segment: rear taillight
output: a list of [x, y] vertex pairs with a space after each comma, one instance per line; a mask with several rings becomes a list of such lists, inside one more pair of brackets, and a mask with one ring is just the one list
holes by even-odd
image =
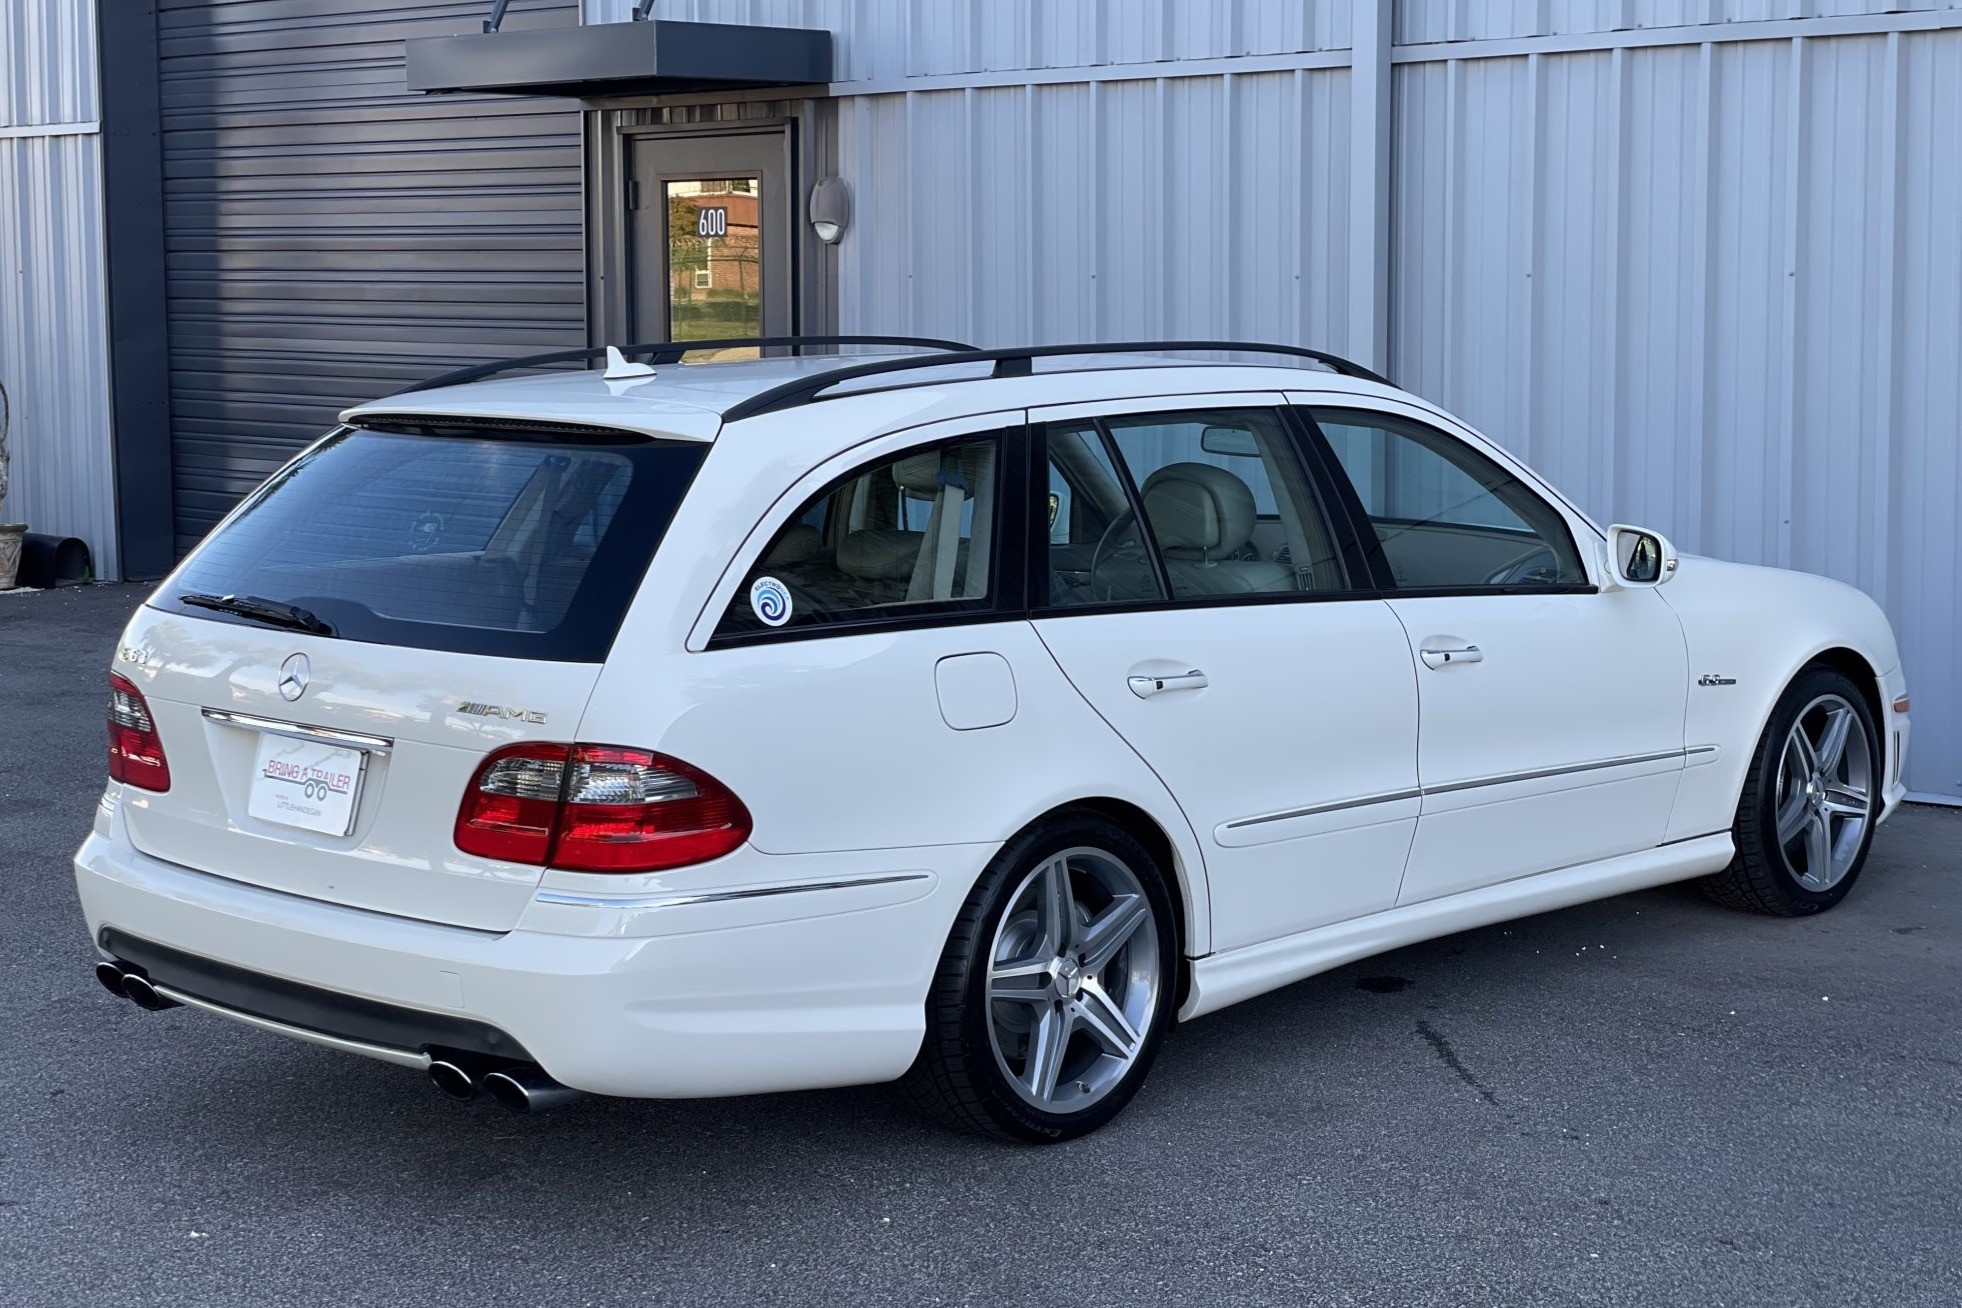
[[459, 808], [454, 841], [463, 852], [496, 859], [588, 872], [619, 873], [654, 871], [704, 862], [734, 850], [750, 836], [751, 818], [740, 800], [716, 779], [684, 762], [644, 750], [602, 745], [522, 744], [495, 751], [479, 768]]
[[112, 673], [110, 677], [111, 696], [108, 717], [108, 769], [111, 780], [157, 792], [167, 792], [170, 787], [170, 773], [162, 742], [144, 697], [132, 683], [120, 675]]

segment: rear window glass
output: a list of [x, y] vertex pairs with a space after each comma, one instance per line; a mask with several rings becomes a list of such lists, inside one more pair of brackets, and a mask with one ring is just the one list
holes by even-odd
[[252, 621], [184, 600], [186, 596], [231, 596], [304, 609], [344, 639], [470, 654], [577, 662], [602, 661], [651, 558], [704, 457], [705, 446], [674, 442], [583, 444], [496, 435], [413, 435], [343, 429], [278, 474], [192, 556], [153, 601], [158, 607], [219, 620]]

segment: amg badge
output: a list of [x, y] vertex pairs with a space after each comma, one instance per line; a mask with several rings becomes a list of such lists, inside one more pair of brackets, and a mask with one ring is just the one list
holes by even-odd
[[1726, 677], [1715, 674], [1704, 674], [1698, 678], [1698, 685], [1706, 687], [1728, 686], [1737, 684], [1737, 679], [1733, 677]]
[[547, 721], [547, 713], [540, 711], [482, 702], [462, 701], [457, 708], [461, 714], [504, 720], [512, 720], [541, 725]]

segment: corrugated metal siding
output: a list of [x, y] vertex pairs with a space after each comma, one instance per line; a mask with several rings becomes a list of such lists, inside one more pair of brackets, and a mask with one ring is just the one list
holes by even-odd
[[1955, 529], [1962, 488], [1957, 415], [1962, 409], [1962, 155], [1953, 144], [1962, 115], [1962, 29], [1875, 36], [1678, 46], [1401, 64], [1395, 74], [1393, 373], [1401, 383], [1446, 405], [1526, 457], [1601, 519], [1652, 523], [1687, 550], [1820, 572], [1858, 585], [1884, 603], [1901, 635], [1919, 725], [1909, 784], [1919, 792], [1962, 797], [1962, 682], [1953, 651], [1962, 643], [1962, 537]]
[[11, 484], [0, 521], [24, 521], [35, 530], [79, 537], [89, 544], [99, 576], [113, 577], [116, 558], [114, 482], [109, 404], [101, 146], [93, 5], [72, 0], [7, 0], [0, 13], [0, 196], [0, 379], [11, 401]]
[[[412, 97], [403, 85], [403, 39], [474, 30], [486, 12], [482, 0], [336, 0], [331, 6], [284, 0], [164, 0], [159, 17], [165, 167], [176, 506], [180, 549], [188, 548], [246, 491], [328, 426], [339, 409], [456, 363], [584, 344], [582, 167], [578, 111], [567, 102], [487, 97]], [[508, 28], [577, 21], [576, 1], [514, 8]]]
[[33, 530], [79, 537], [89, 544], [99, 576], [115, 576], [115, 502], [111, 452], [103, 257], [100, 137], [92, 133], [0, 140], [0, 376], [10, 400], [11, 488], [0, 510], [0, 521], [27, 523]]
[[[824, 28], [835, 34], [836, 79], [843, 84], [1006, 70], [1048, 69], [1347, 48], [1352, 0], [1023, 0], [704, 0], [664, 0], [655, 13], [665, 19]], [[585, 0], [586, 22], [625, 22], [633, 9], [633, 0]]]
[[840, 169], [856, 193], [854, 230], [840, 250], [842, 329], [918, 332], [994, 343], [1241, 333], [1346, 345], [1349, 131], [1347, 69], [851, 97], [840, 104]]
[[6, 0], [0, 7], [0, 67], [6, 74], [0, 81], [0, 125], [17, 126], [88, 123], [98, 119], [95, 5], [91, 0]]
[[1962, 8], [1962, 0], [1395, 0], [1394, 40], [1402, 45], [1576, 33], [1592, 33], [1798, 18], [1836, 17]]

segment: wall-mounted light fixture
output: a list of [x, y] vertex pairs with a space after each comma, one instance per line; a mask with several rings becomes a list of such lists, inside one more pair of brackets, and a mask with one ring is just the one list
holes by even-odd
[[830, 176], [819, 180], [811, 190], [808, 207], [808, 219], [818, 239], [829, 246], [837, 244], [850, 224], [852, 209], [849, 189], [840, 177]]

